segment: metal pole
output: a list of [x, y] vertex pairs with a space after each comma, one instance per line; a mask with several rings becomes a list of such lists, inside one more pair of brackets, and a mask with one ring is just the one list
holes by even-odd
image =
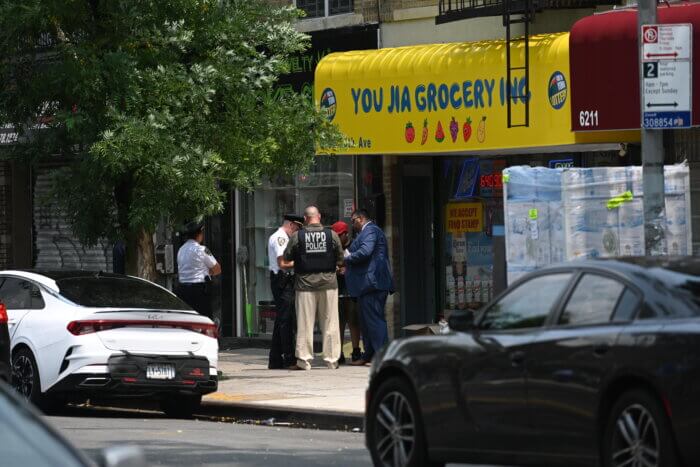
[[[665, 213], [664, 178], [664, 161], [663, 130], [646, 130], [642, 127], [641, 134], [641, 152], [643, 172], [645, 244], [645, 255], [662, 255], [667, 254], [665, 234], [666, 224]], [[655, 24], [657, 20], [657, 0], [638, 0], [638, 26], [637, 30], [640, 62], [639, 66], [640, 88], [640, 120], [644, 114], [643, 100], [644, 85], [643, 68], [641, 60], [643, 43], [641, 35], [641, 27], [645, 24]]]

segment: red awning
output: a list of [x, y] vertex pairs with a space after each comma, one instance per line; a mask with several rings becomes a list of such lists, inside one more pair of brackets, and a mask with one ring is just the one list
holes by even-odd
[[[639, 57], [636, 8], [608, 12], [584, 18], [575, 23], [570, 33], [570, 63], [573, 131], [636, 129], [640, 127]], [[657, 23], [691, 23], [693, 27], [693, 51], [700, 54], [700, 3], [684, 3], [670, 6], [661, 4], [657, 10]], [[700, 125], [700, 60], [694, 60], [692, 66], [692, 126]]]

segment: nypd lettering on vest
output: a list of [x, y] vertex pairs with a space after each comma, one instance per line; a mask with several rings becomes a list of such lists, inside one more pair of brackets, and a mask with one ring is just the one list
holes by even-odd
[[325, 227], [322, 231], [309, 231], [305, 229], [301, 229], [298, 233], [298, 238], [299, 242], [294, 263], [295, 272], [302, 274], [328, 272], [335, 272], [336, 266], [336, 260], [333, 245], [332, 230]]
[[328, 240], [327, 234], [324, 230], [323, 232], [304, 232], [305, 240], [305, 252], [308, 254], [319, 254], [326, 253]]

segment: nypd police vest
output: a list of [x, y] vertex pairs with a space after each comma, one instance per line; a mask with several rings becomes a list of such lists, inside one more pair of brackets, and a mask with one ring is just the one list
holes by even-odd
[[309, 231], [305, 229], [298, 230], [298, 245], [296, 257], [294, 261], [294, 266], [295, 272], [303, 274], [308, 273], [335, 272], [336, 268], [336, 261], [331, 228], [325, 228], [321, 231]]

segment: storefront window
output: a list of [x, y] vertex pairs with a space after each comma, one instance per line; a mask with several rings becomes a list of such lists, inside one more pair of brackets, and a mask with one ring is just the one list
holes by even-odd
[[362, 156], [355, 159], [357, 164], [356, 171], [357, 175], [356, 179], [357, 189], [357, 207], [362, 208], [367, 210], [371, 218], [382, 228], [385, 226], [385, 197], [383, 192], [382, 163], [382, 156]]
[[442, 307], [446, 315], [457, 309], [477, 308], [491, 299], [493, 292], [493, 225], [503, 225], [503, 209], [501, 172], [507, 166], [504, 159], [480, 159], [473, 157], [449, 158], [441, 162], [440, 179], [438, 188], [441, 210], [441, 238], [443, 254], [440, 275], [444, 277]]
[[246, 196], [243, 205], [245, 223], [242, 227], [243, 235], [243, 244], [247, 246], [249, 254], [247, 272], [248, 303], [253, 304], [252, 334], [271, 334], [274, 317], [274, 304], [269, 282], [269, 267], [267, 251], [267, 242], [269, 237], [281, 224], [284, 214], [291, 213], [303, 214], [304, 207], [313, 204], [319, 207], [324, 225], [330, 225], [339, 220], [349, 221], [353, 208], [353, 157], [343, 156], [318, 156], [309, 174], [290, 178], [280, 177], [267, 181], [252, 193]]
[[[495, 248], [505, 249], [504, 242], [495, 242], [494, 238], [503, 234], [504, 217], [502, 172], [507, 166], [524, 165], [558, 168], [581, 166], [583, 156], [579, 154], [538, 154], [488, 158], [466, 157], [456, 157], [438, 161], [436, 168], [439, 179], [437, 191], [439, 199], [439, 232], [440, 264], [438, 272], [438, 283], [442, 291], [441, 303], [444, 317], [456, 309], [477, 309], [490, 300], [496, 292], [506, 284], [494, 284]], [[610, 157], [609, 153], [590, 153], [589, 157]], [[503, 250], [501, 257], [506, 257]]]

